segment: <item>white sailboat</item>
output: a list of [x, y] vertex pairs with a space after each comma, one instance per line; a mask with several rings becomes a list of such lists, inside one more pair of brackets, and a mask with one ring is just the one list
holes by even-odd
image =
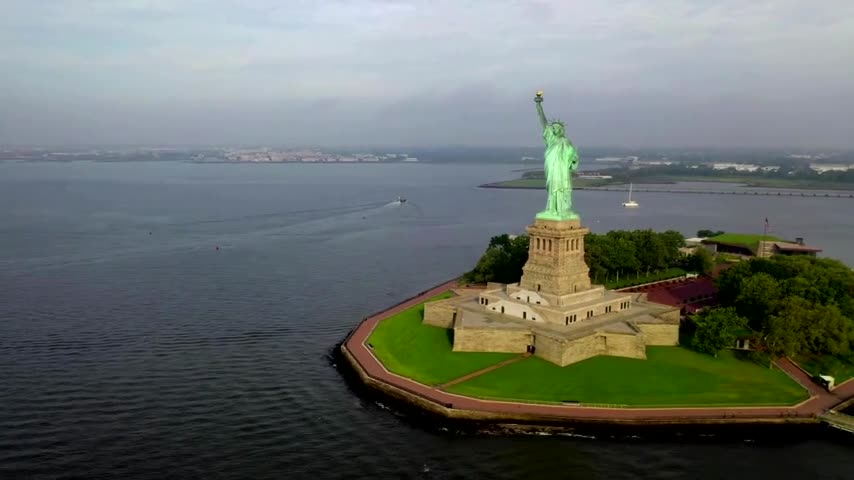
[[635, 208], [639, 207], [639, 205], [636, 201], [632, 200], [632, 188], [633, 184], [631, 182], [630, 184], [628, 200], [627, 202], [623, 202], [622, 205], [626, 208]]

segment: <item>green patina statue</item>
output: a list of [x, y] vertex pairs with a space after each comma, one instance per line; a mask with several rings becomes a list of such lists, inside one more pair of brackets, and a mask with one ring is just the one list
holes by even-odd
[[571, 141], [566, 137], [564, 124], [560, 121], [548, 121], [542, 107], [543, 91], [538, 91], [535, 98], [536, 106], [540, 122], [543, 129], [543, 137], [546, 143], [544, 170], [548, 194], [548, 198], [545, 210], [537, 214], [535, 218], [551, 220], [559, 220], [578, 219], [579, 217], [572, 209], [572, 195], [571, 172], [577, 169], [579, 164], [579, 158], [576, 150]]

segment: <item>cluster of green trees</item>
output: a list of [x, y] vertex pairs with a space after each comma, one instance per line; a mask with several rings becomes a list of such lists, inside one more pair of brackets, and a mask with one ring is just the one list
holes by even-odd
[[[693, 272], [710, 273], [712, 266], [712, 257], [706, 250], [700, 249], [694, 254], [686, 256], [678, 249], [684, 245], [684, 238], [681, 233], [672, 230], [660, 233], [649, 230], [638, 230], [630, 231], [618, 230], [602, 234], [588, 234], [585, 238], [585, 259], [594, 282], [603, 283], [633, 277], [647, 276], [663, 270], [676, 268]], [[472, 283], [499, 282], [504, 283], [518, 282], [522, 274], [522, 268], [527, 260], [529, 240], [525, 234], [512, 238], [505, 234], [491, 239], [486, 251], [472, 270], [463, 275], [463, 280]]]
[[473, 269], [463, 275], [463, 280], [469, 283], [477, 284], [490, 282], [513, 283], [520, 281], [522, 274], [522, 269], [528, 257], [529, 238], [526, 234], [511, 238], [507, 233], [499, 236], [492, 237], [486, 250]]
[[717, 236], [722, 235], [727, 232], [719, 230], [702, 229], [697, 231], [697, 237], [704, 238], [716, 237]]
[[713, 354], [732, 345], [738, 335], [747, 334], [759, 342], [761, 348], [772, 356], [828, 355], [849, 358], [854, 340], [854, 272], [840, 261], [804, 256], [776, 256], [769, 259], [755, 259], [739, 263], [725, 271], [718, 280], [720, 308], [708, 310], [695, 317], [696, 330], [691, 344], [698, 350]]
[[713, 263], [711, 255], [704, 249], [698, 249], [693, 255], [685, 256], [679, 249], [684, 246], [685, 240], [681, 233], [671, 230], [660, 233], [647, 229], [630, 231], [622, 230], [611, 231], [605, 234], [588, 234], [585, 239], [585, 259], [594, 282], [608, 282], [628, 275], [647, 276], [654, 272], [675, 268], [703, 273], [710, 273]]

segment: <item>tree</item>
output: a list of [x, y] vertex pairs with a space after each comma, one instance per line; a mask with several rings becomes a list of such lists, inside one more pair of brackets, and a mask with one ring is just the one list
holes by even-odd
[[682, 254], [679, 249], [685, 246], [685, 238], [680, 232], [672, 230], [668, 230], [662, 233], [657, 234], [661, 242], [664, 246], [664, 252], [665, 256], [664, 261], [664, 267], [673, 265], [679, 262], [682, 256]]
[[585, 261], [588, 266], [591, 278], [595, 281], [596, 280], [607, 277], [608, 271], [603, 264], [604, 252], [603, 248], [604, 236], [593, 234], [588, 234], [585, 238]]
[[804, 324], [805, 349], [813, 353], [825, 353], [831, 355], [842, 355], [850, 353], [850, 344], [854, 330], [851, 320], [841, 314], [840, 310], [834, 305], [817, 305], [812, 308], [810, 315], [802, 319]]
[[694, 318], [696, 330], [691, 343], [693, 348], [698, 351], [716, 356], [719, 351], [725, 348], [734, 346], [739, 331], [745, 329], [747, 325], [747, 320], [739, 316], [734, 308], [718, 308], [704, 311]]
[[711, 274], [713, 268], [714, 262], [712, 255], [709, 251], [704, 248], [700, 247], [683, 259], [683, 265], [686, 270], [693, 271], [705, 275]]
[[742, 280], [739, 293], [734, 303], [737, 312], [748, 319], [751, 328], [757, 331], [762, 330], [767, 318], [776, 311], [777, 304], [780, 300], [780, 287], [777, 281], [771, 276], [765, 273], [759, 273]]
[[641, 268], [647, 275], [652, 271], [658, 270], [667, 266], [668, 254], [667, 246], [661, 238], [661, 237], [651, 230], [637, 230], [630, 233], [630, 238], [636, 246], [637, 252], [637, 258]]
[[848, 356], [854, 341], [854, 272], [839, 261], [802, 256], [794, 257], [776, 256], [769, 259], [756, 259], [740, 263], [724, 272], [718, 280], [719, 300], [723, 306], [735, 307], [739, 314], [748, 318], [750, 327], [761, 334], [769, 351], [775, 355], [788, 355], [809, 354], [819, 356]]
[[511, 239], [507, 234], [498, 236], [492, 237], [486, 251], [479, 260], [474, 269], [462, 276], [464, 280], [471, 283], [484, 283], [488, 282], [515, 283], [521, 279], [522, 269], [527, 259], [529, 237], [522, 235]]
[[722, 235], [726, 232], [722, 231], [715, 231], [707, 229], [702, 229], [704, 230], [698, 230], [697, 233], [697, 237], [706, 238], [714, 237], [717, 236]]
[[764, 329], [765, 335], [764, 340], [769, 352], [774, 356], [792, 356], [801, 351], [805, 342], [802, 319], [809, 314], [806, 302], [794, 296], [782, 302], [782, 307], [779, 312], [769, 317]]

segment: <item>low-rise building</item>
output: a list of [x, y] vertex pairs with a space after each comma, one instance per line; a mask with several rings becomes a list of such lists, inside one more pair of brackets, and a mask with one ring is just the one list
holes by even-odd
[[703, 239], [701, 243], [714, 254], [723, 253], [748, 258], [752, 257], [765, 258], [775, 255], [805, 255], [816, 256], [822, 249], [806, 245], [803, 238], [798, 238], [793, 242], [785, 241], [775, 237], [766, 235], [755, 235], [726, 234], [715, 237]]

